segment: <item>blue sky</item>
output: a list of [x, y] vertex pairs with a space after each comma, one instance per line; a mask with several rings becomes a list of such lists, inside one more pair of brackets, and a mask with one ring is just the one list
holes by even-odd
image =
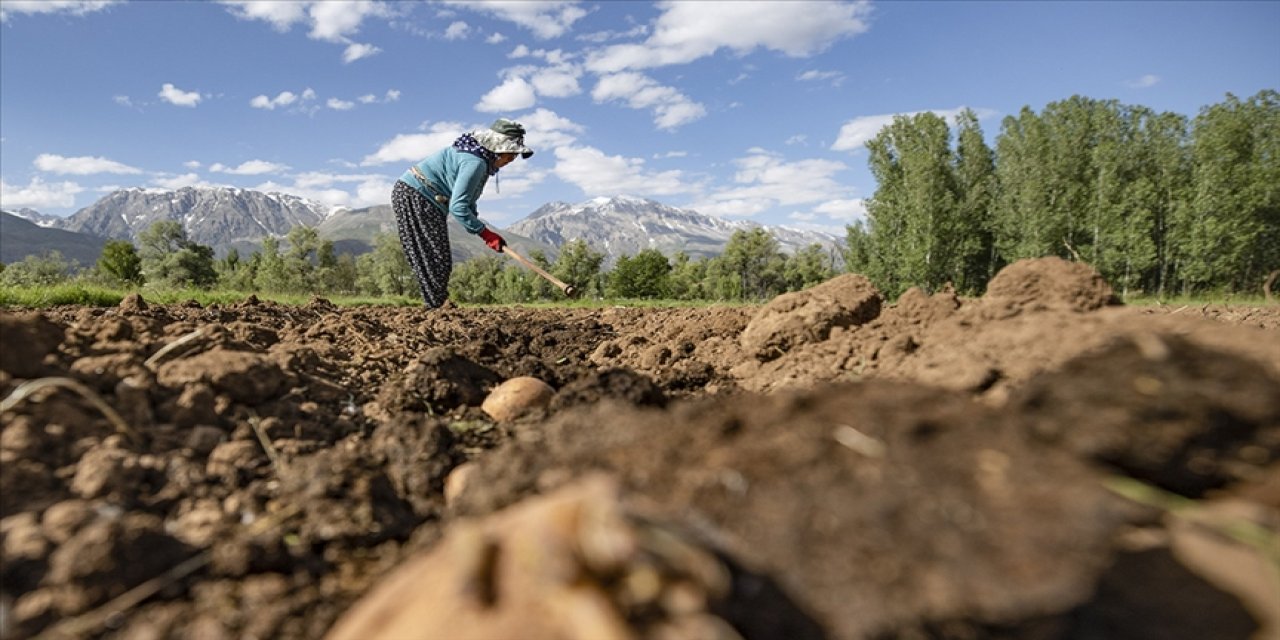
[[1280, 87], [1280, 2], [727, 2], [382, 2], [376, 1], [240, 2], [0, 0], [0, 206], [67, 216], [116, 188], [225, 185], [297, 194], [335, 206], [361, 207], [388, 202], [392, 183], [409, 164], [451, 142], [460, 133], [506, 116], [525, 122], [536, 156], [506, 168], [480, 201], [481, 216], [502, 228], [547, 203], [627, 193], [724, 217], [835, 231], [860, 216], [875, 187], [862, 144], [895, 114], [974, 109], [992, 142], [1005, 116], [1079, 94], [1193, 116], [1205, 105]]

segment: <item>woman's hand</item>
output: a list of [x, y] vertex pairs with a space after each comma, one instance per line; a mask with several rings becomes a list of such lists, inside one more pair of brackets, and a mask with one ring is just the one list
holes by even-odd
[[506, 241], [498, 234], [486, 227], [479, 234], [480, 236], [489, 247], [496, 252], [501, 253], [503, 248], [506, 244]]

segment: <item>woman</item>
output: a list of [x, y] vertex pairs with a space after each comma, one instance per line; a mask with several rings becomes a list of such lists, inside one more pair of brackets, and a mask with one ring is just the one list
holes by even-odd
[[520, 123], [499, 118], [489, 129], [462, 134], [451, 146], [425, 158], [403, 174], [393, 189], [392, 204], [404, 253], [418, 281], [426, 305], [430, 308], [439, 308], [447, 299], [452, 260], [445, 215], [452, 214], [468, 232], [479, 235], [491, 249], [501, 253], [506, 241], [478, 219], [476, 203], [489, 178], [520, 155], [527, 160], [534, 151], [524, 145], [525, 130]]

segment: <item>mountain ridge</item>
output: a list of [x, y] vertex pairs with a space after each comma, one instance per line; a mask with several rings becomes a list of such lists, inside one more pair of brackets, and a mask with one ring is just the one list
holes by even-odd
[[[180, 221], [192, 241], [213, 247], [219, 256], [234, 248], [243, 254], [257, 250], [267, 235], [282, 238], [298, 223], [314, 227], [322, 239], [333, 240], [338, 251], [359, 254], [371, 250], [377, 233], [396, 233], [395, 217], [388, 203], [361, 208], [331, 207], [295, 195], [230, 187], [186, 187], [174, 190], [135, 187], [113, 191], [64, 219], [45, 215], [27, 208], [12, 214], [18, 219], [49, 229], [60, 229], [103, 239], [126, 239], [136, 243], [139, 233], [160, 220]], [[698, 259], [718, 255], [735, 232], [761, 226], [773, 234], [784, 252], [790, 253], [816, 242], [838, 257], [840, 239], [831, 234], [715, 217], [626, 194], [591, 198], [575, 204], [561, 201], [548, 202], [511, 225], [496, 229], [522, 251], [540, 250], [553, 260], [565, 243], [579, 239], [604, 255], [607, 267], [620, 257], [653, 248], [671, 256], [681, 250]], [[458, 262], [489, 252], [483, 243], [448, 216], [452, 255]]]

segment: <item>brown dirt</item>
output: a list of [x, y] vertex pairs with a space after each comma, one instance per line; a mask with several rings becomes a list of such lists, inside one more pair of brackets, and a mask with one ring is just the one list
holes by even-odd
[[[726, 623], [745, 638], [1280, 638], [1280, 612], [1273, 605], [1280, 572], [1280, 306], [1125, 307], [1091, 269], [1055, 259], [1012, 264], [978, 300], [911, 290], [891, 305], [860, 276], [845, 276], [758, 307], [683, 309], [340, 309], [320, 299], [295, 307], [250, 299], [232, 306], [154, 305], [133, 296], [118, 307], [0, 311], [0, 637], [318, 638], [376, 585], [398, 566], [456, 561], [479, 530], [490, 548], [545, 554], [557, 572], [525, 580], [518, 563], [438, 571], [499, 581], [481, 593], [508, 594], [472, 613], [504, 630], [558, 610], [522, 636], [588, 638], [588, 629], [618, 637], [710, 637]], [[611, 498], [591, 498], [583, 513], [620, 513], [611, 529], [650, 541], [602, 565], [586, 552], [594, 531], [539, 517], [534, 496], [568, 491], [601, 472], [615, 488]], [[550, 403], [512, 422], [496, 423], [478, 407], [495, 384], [520, 375], [540, 378], [557, 390]], [[464, 491], [446, 506], [443, 485], [451, 470], [472, 461]], [[722, 567], [730, 583], [694, 579], [682, 561]], [[656, 591], [639, 587], [657, 569], [674, 580]]]

